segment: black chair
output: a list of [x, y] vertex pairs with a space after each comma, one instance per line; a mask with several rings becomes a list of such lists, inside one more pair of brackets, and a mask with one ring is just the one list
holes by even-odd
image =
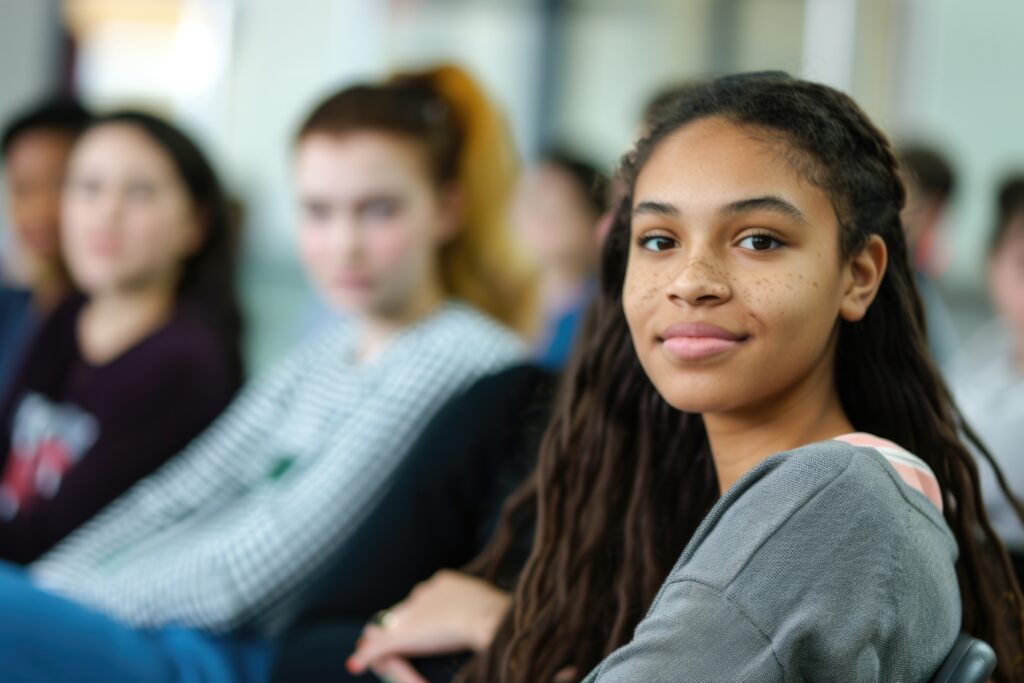
[[986, 683], [996, 667], [996, 655], [990, 646], [986, 643], [965, 633], [960, 633], [951, 651], [930, 683]]

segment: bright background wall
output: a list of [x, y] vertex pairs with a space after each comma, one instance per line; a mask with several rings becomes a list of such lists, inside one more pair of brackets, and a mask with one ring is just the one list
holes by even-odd
[[[828, 82], [849, 91], [893, 137], [936, 143], [958, 167], [960, 188], [947, 221], [952, 262], [943, 283], [965, 328], [984, 315], [982, 289], [984, 247], [991, 224], [994, 183], [1007, 169], [1024, 167], [1024, 89], [1020, 85], [1024, 62], [1024, 2], [1009, 0], [711, 0], [0, 0], [0, 122], [37, 97], [62, 89], [74, 89], [92, 106], [142, 105], [172, 117], [201, 139], [245, 209], [244, 250], [240, 276], [249, 320], [247, 356], [257, 370], [283, 351], [315, 316], [315, 308], [296, 261], [292, 240], [293, 199], [290, 188], [290, 139], [302, 115], [320, 96], [345, 83], [439, 60], [457, 60], [472, 69], [504, 107], [524, 157], [530, 158], [555, 141], [611, 167], [632, 140], [644, 101], [662, 86], [713, 73], [752, 69], [782, 69]], [[69, 69], [68, 35], [75, 37], [74, 68]]]

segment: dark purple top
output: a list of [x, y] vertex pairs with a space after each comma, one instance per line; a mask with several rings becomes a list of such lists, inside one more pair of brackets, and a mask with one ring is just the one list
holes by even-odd
[[132, 485], [183, 448], [226, 406], [237, 387], [229, 360], [231, 356], [219, 332], [196, 311], [183, 303], [166, 324], [103, 366], [96, 366], [83, 359], [78, 343], [76, 325], [84, 300], [75, 298], [62, 304], [39, 329], [0, 407], [0, 558], [19, 563], [30, 563]]

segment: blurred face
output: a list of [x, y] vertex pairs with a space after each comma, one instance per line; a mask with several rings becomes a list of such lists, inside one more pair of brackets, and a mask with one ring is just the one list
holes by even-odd
[[386, 318], [401, 317], [424, 288], [436, 286], [437, 249], [455, 230], [457, 218], [452, 202], [439, 191], [428, 172], [422, 148], [414, 142], [395, 135], [367, 131], [336, 136], [313, 133], [300, 141], [297, 152], [296, 178], [300, 207], [298, 239], [300, 256], [315, 285], [334, 308], [356, 314]]
[[27, 132], [15, 139], [11, 147], [6, 161], [7, 199], [11, 223], [19, 248], [19, 255], [34, 261], [52, 262], [60, 258], [59, 226], [60, 222], [61, 190], [68, 160], [73, 144], [73, 137], [63, 132], [42, 129]]
[[572, 177], [555, 165], [545, 163], [525, 175], [519, 185], [513, 205], [513, 223], [519, 229], [522, 239], [542, 266], [555, 265], [563, 263], [575, 264], [596, 262], [598, 252], [598, 239], [595, 233], [597, 219]]
[[923, 193], [922, 188], [912, 181], [907, 183], [907, 198], [901, 217], [908, 249], [915, 268], [924, 272], [936, 266], [933, 262], [936, 257], [935, 251], [937, 247], [935, 243], [941, 218], [945, 207], [945, 201], [939, 197]]
[[989, 287], [996, 311], [1011, 329], [1018, 342], [1018, 348], [1024, 348], [1024, 214], [1019, 214], [1014, 219], [1004, 236], [1000, 245], [992, 256], [989, 266]]
[[167, 153], [145, 133], [130, 124], [112, 123], [93, 128], [81, 138], [72, 155], [64, 198], [64, 253], [74, 281], [84, 291], [93, 295], [116, 291], [127, 291], [155, 286], [175, 287], [184, 260], [200, 246], [202, 234], [199, 214]]
[[[863, 316], [874, 290], [864, 299], [861, 278], [840, 258], [838, 221], [828, 196], [798, 175], [778, 151], [779, 141], [757, 139], [750, 131], [713, 117], [686, 124], [661, 142], [641, 171], [635, 185], [630, 249], [622, 303], [639, 360], [658, 391], [676, 409], [704, 413], [735, 413], [751, 409], [817, 381], [830, 390], [837, 322], [841, 316], [854, 321]], [[884, 244], [880, 255], [884, 272]]]

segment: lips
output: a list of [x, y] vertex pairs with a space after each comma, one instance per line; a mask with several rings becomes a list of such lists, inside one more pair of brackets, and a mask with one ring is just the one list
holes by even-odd
[[334, 275], [336, 276], [331, 279], [333, 285], [342, 289], [353, 289], [360, 290], [369, 288], [373, 282], [370, 277], [362, 274], [347, 272]]
[[673, 325], [663, 331], [659, 339], [667, 352], [680, 360], [690, 361], [711, 358], [731, 350], [746, 341], [748, 335], [739, 334], [713, 324], [704, 322], [693, 322]]
[[86, 247], [91, 255], [101, 258], [109, 258], [118, 256], [121, 251], [121, 241], [115, 238], [99, 237], [95, 237], [87, 240]]

